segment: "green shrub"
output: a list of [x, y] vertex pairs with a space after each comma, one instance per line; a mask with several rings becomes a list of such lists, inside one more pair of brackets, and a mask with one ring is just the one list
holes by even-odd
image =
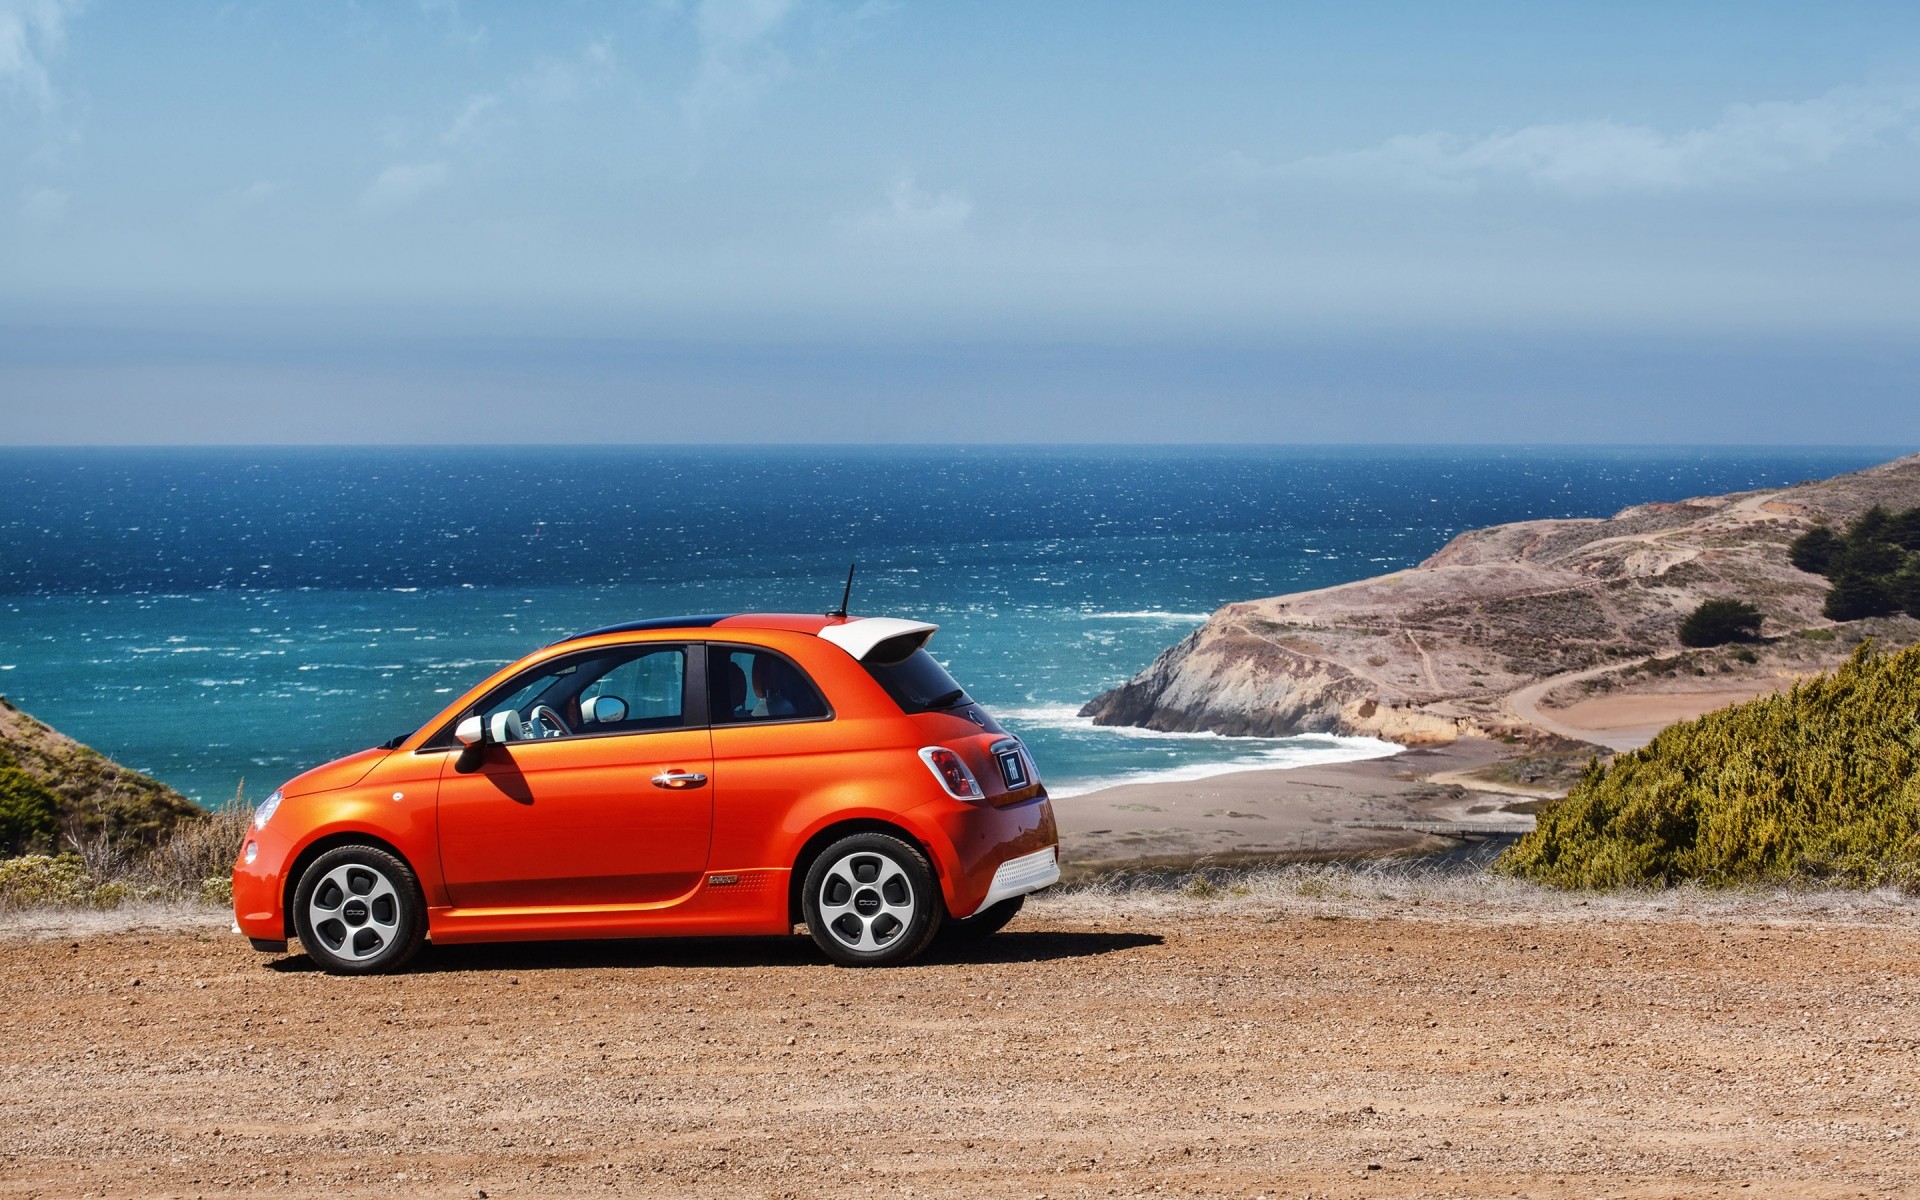
[[1898, 611], [1889, 582], [1883, 578], [1851, 571], [1842, 571], [1834, 576], [1832, 585], [1823, 604], [1823, 614], [1834, 621], [1849, 621], [1878, 616], [1888, 616]]
[[1711, 599], [1702, 603], [1679, 626], [1679, 640], [1687, 647], [1706, 647], [1753, 639], [1759, 635], [1763, 616], [1757, 607], [1744, 601], [1731, 599]]
[[1504, 872], [1563, 887], [1602, 888], [1700, 881], [1717, 884], [1812, 881], [1845, 885], [1920, 888], [1920, 645], [1886, 656], [1864, 644], [1842, 668], [1774, 695], [1668, 727], [1642, 750], [1618, 756], [1609, 768], [1593, 761], [1565, 800], [1541, 812], [1536, 831], [1522, 838], [1495, 863]]
[[1845, 541], [1827, 526], [1816, 526], [1790, 544], [1789, 559], [1796, 568], [1814, 574], [1827, 575], [1833, 563], [1845, 548]]
[[1789, 558], [1796, 567], [1827, 576], [1833, 582], [1822, 608], [1828, 618], [1841, 621], [1891, 615], [1903, 611], [1920, 618], [1920, 506], [1895, 514], [1877, 505], [1854, 520], [1842, 536], [1823, 526], [1808, 531], [1789, 545]]
[[46, 787], [4, 757], [0, 755], [0, 856], [10, 856], [46, 846], [57, 831], [58, 800]]
[[65, 907], [114, 908], [128, 898], [128, 889], [120, 883], [102, 883], [91, 876], [80, 858], [72, 855], [28, 855], [0, 861], [0, 908]]

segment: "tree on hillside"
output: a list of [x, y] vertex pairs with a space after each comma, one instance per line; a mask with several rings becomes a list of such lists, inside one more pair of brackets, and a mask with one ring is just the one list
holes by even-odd
[[1906, 511], [1893, 518], [1889, 525], [1887, 532], [1888, 540], [1910, 551], [1920, 551], [1920, 506]]
[[1822, 608], [1828, 618], [1841, 621], [1892, 615], [1903, 610], [1920, 617], [1920, 506], [1894, 514], [1878, 504], [1855, 518], [1842, 535], [1825, 526], [1816, 526], [1792, 542], [1787, 553], [1795, 568], [1825, 576], [1833, 582]]
[[1828, 526], [1817, 526], [1792, 542], [1789, 549], [1790, 562], [1798, 569], [1809, 573], [1823, 575], [1828, 574], [1833, 563], [1845, 549], [1846, 542]]
[[1898, 611], [1887, 579], [1854, 571], [1843, 571], [1836, 575], [1823, 605], [1823, 614], [1833, 621], [1850, 621], [1870, 617], [1889, 616]]
[[1910, 616], [1920, 618], [1920, 556], [1891, 580], [1891, 600]]
[[1689, 647], [1704, 647], [1754, 639], [1758, 636], [1762, 621], [1761, 611], [1749, 602], [1733, 599], [1711, 599], [1704, 602], [1680, 624], [1679, 637], [1682, 644]]

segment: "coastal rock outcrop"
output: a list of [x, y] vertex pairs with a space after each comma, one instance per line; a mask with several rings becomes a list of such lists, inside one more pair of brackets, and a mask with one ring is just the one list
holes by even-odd
[[1610, 517], [1529, 521], [1464, 532], [1413, 569], [1324, 589], [1226, 605], [1132, 679], [1086, 704], [1081, 713], [1100, 724], [1266, 736], [1313, 732], [1375, 735], [1410, 744], [1449, 740], [1463, 733], [1502, 734], [1515, 728], [1503, 699], [1541, 681], [1678, 652], [1678, 623], [1706, 598], [1740, 597], [1761, 607], [1767, 635], [1827, 626], [1820, 612], [1828, 581], [1792, 567], [1787, 544], [1815, 523], [1842, 524], [1876, 503], [1899, 509], [1920, 504], [1920, 454], [1851, 474], [1774, 490], [1635, 505]]

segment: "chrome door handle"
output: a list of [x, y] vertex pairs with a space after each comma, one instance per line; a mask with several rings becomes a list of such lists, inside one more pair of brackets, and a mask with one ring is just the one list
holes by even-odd
[[707, 781], [707, 776], [703, 773], [672, 770], [664, 770], [650, 779], [654, 786], [672, 790], [683, 790], [703, 786]]

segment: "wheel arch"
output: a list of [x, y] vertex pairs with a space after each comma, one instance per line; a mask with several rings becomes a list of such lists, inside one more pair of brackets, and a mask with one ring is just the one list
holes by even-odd
[[796, 855], [789, 876], [789, 920], [793, 925], [804, 922], [802, 903], [805, 878], [815, 859], [831, 844], [845, 837], [860, 833], [877, 833], [898, 838], [919, 850], [927, 860], [935, 876], [936, 882], [944, 884], [943, 873], [939, 859], [926, 840], [902, 824], [872, 817], [861, 817], [835, 822], [820, 829], [807, 840]]
[[[286, 874], [281, 897], [282, 918], [289, 935], [295, 932], [294, 898], [300, 883], [309, 867], [317, 858], [331, 850], [345, 846], [363, 846], [379, 850], [392, 855], [405, 865], [413, 876], [416, 889], [424, 891], [424, 886], [420, 881], [418, 867], [392, 841], [375, 834], [357, 830], [347, 830], [331, 833], [317, 838], [299, 852]], [[417, 897], [425, 911], [426, 897], [422, 894]]]

